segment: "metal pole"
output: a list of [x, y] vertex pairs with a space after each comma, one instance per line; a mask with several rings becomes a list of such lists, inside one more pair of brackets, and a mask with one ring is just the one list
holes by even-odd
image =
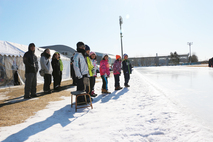
[[121, 57], [123, 60], [123, 49], [122, 36], [123, 38], [122, 34], [122, 30], [121, 26], [123, 23], [122, 17], [120, 15], [119, 19], [120, 27], [120, 31], [121, 45]]
[[190, 65], [191, 63], [191, 44], [192, 46], [193, 42], [187, 42], [188, 46], [189, 44], [189, 48], [190, 60]]

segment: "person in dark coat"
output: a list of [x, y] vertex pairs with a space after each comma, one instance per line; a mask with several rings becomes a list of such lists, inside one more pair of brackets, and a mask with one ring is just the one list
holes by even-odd
[[54, 56], [53, 54], [51, 65], [52, 63], [53, 72], [52, 73], [54, 82], [53, 87], [54, 85], [54, 90], [57, 91], [59, 90], [60, 76], [60, 68], [59, 57], [58, 53], [54, 53]]
[[209, 67], [213, 67], [213, 58], [212, 58], [210, 59], [209, 60]]
[[73, 86], [77, 86], [77, 79], [79, 78], [76, 77], [73, 65], [74, 60], [73, 57], [75, 56], [75, 52], [71, 58], [70, 66], [71, 68], [71, 75], [73, 82], [72, 86], [73, 84]]
[[130, 79], [130, 75], [132, 72], [132, 67], [130, 61], [128, 59], [128, 55], [126, 54], [124, 54], [124, 60], [122, 61], [122, 65], [125, 82], [124, 85], [126, 87], [130, 87], [130, 85], [128, 83]]
[[34, 53], [35, 53], [35, 45], [34, 43], [30, 43], [28, 47], [28, 51], [24, 54], [23, 61], [25, 65], [25, 76], [26, 80], [25, 81], [25, 86], [24, 99], [28, 99], [32, 97], [37, 97], [36, 91], [37, 81], [38, 64], [37, 57]]
[[63, 63], [60, 57], [60, 53], [59, 52], [55, 52], [58, 53], [59, 57], [60, 71], [59, 83], [59, 87], [61, 87], [62, 76], [63, 72]]

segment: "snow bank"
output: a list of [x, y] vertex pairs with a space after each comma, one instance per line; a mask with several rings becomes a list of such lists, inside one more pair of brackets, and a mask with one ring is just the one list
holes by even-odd
[[[50, 103], [47, 108], [36, 113], [36, 115], [29, 119], [24, 123], [8, 127], [0, 127], [0, 141], [6, 142], [11, 141], [37, 141], [35, 142], [44, 141], [62, 141], [66, 142], [73, 141], [123, 141], [157, 142], [155, 141], [165, 142], [169, 142], [173, 141], [178, 142], [188, 141], [193, 142], [198, 142], [203, 141], [207, 142], [213, 141], [213, 135], [212, 131], [200, 125], [198, 121], [194, 119], [192, 115], [183, 113], [180, 107], [171, 101], [157, 88], [139, 73], [135, 70], [131, 76], [130, 84], [131, 88], [125, 88], [119, 91], [114, 91], [114, 77], [109, 78], [109, 89], [113, 93], [106, 95], [99, 95], [94, 99], [93, 104], [94, 109], [87, 108], [85, 109], [80, 109], [76, 113], [74, 109], [70, 107], [70, 97], [64, 97], [64, 100]], [[97, 94], [101, 94], [101, 80], [98, 79], [95, 87]], [[123, 75], [121, 75], [121, 86], [123, 86]], [[68, 89], [67, 91], [76, 90], [74, 89]]]

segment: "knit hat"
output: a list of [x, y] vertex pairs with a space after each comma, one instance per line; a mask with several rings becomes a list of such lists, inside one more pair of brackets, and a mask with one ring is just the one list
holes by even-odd
[[90, 57], [93, 53], [96, 57], [96, 53], [94, 52], [90, 52], [89, 55]]
[[128, 56], [127, 54], [124, 54], [123, 57]]
[[116, 60], [120, 58], [122, 57], [120, 55], [116, 55]]
[[85, 51], [90, 50], [90, 47], [87, 45], [85, 45]]

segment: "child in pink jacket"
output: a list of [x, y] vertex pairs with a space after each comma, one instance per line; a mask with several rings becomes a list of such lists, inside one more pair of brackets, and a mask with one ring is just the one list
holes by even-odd
[[102, 93], [107, 93], [107, 94], [111, 92], [108, 92], [108, 80], [107, 79], [110, 75], [109, 65], [108, 60], [108, 56], [106, 53], [104, 56], [103, 54], [103, 58], [100, 62], [100, 74], [103, 82], [102, 87]]

